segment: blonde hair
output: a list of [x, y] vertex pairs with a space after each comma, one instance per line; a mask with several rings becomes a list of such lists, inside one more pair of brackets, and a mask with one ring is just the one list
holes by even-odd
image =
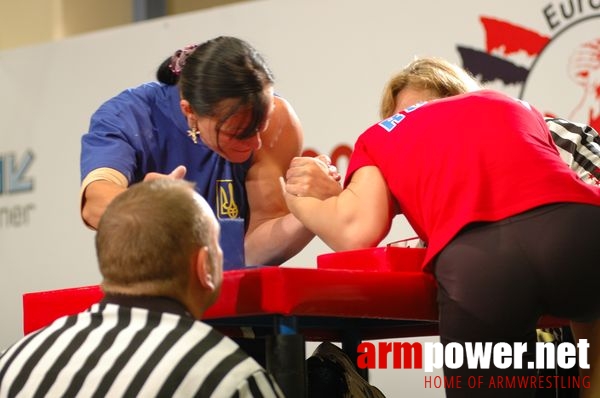
[[380, 114], [381, 118], [386, 118], [394, 114], [396, 109], [396, 98], [399, 92], [408, 87], [421, 90], [427, 90], [435, 94], [439, 98], [443, 98], [481, 89], [480, 85], [471, 74], [462, 68], [441, 58], [429, 57], [424, 57], [415, 59], [389, 80], [384, 89], [380, 107]]

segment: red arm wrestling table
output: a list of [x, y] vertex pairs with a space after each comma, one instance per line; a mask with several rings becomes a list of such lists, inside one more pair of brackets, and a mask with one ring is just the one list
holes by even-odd
[[[324, 269], [277, 267], [258, 267], [225, 271], [221, 294], [217, 302], [205, 313], [204, 320], [225, 334], [234, 337], [267, 337], [267, 366], [289, 398], [304, 396], [305, 364], [305, 341], [339, 341], [347, 354], [354, 360], [357, 354], [356, 347], [361, 340], [437, 335], [436, 285], [432, 275], [417, 270], [399, 272], [391, 270]], [[50, 323], [60, 316], [81, 312], [104, 296], [98, 285], [85, 287], [23, 294], [24, 332], [28, 333]]]
[[[234, 337], [267, 337], [267, 366], [289, 398], [304, 396], [303, 383], [305, 376], [305, 341], [341, 341], [346, 352], [356, 357], [356, 346], [360, 340], [436, 334], [435, 284], [430, 275], [418, 272], [410, 273], [276, 267], [260, 267], [225, 272], [220, 298], [205, 314], [204, 320], [227, 335]], [[103, 294], [98, 285], [76, 288], [23, 294], [24, 330], [26, 334], [47, 325], [59, 317], [79, 312], [102, 299]]]

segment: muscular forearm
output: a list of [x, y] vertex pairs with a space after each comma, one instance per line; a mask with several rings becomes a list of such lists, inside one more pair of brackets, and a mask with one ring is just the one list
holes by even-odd
[[377, 168], [373, 166], [368, 166], [360, 169], [353, 174], [352, 179], [345, 190], [338, 195], [324, 199], [291, 195], [287, 189], [285, 197], [288, 208], [306, 228], [313, 232], [331, 248], [336, 251], [349, 250], [375, 246], [385, 237], [389, 230], [394, 213], [392, 203], [391, 195], [383, 177]]
[[[125, 176], [120, 172], [114, 169], [108, 168], [100, 168], [94, 170], [88, 174], [82, 183], [82, 189], [80, 193], [81, 213], [82, 218], [87, 225], [94, 229], [96, 229], [102, 215], [109, 204], [117, 195], [126, 190], [129, 184]], [[186, 168], [180, 165], [168, 174], [163, 174], [155, 172], [151, 172], [145, 175], [144, 180], [152, 180], [160, 178], [184, 179], [186, 172]]]
[[247, 265], [279, 265], [295, 255], [307, 245], [315, 235], [304, 227], [297, 218], [290, 214], [271, 220], [264, 222], [246, 234], [245, 241], [245, 247], [246, 261]]
[[374, 236], [368, 222], [363, 217], [353, 200], [348, 201], [349, 192], [345, 192], [341, 196], [329, 198], [325, 200], [307, 197], [292, 198], [288, 202], [292, 211], [301, 223], [314, 233], [328, 246], [335, 251], [353, 250], [377, 245], [379, 236]]
[[107, 206], [119, 193], [123, 192], [126, 188], [109, 181], [103, 180], [99, 180], [91, 183], [85, 188], [82, 199], [81, 216], [85, 223], [93, 229], [97, 228], [99, 221]]

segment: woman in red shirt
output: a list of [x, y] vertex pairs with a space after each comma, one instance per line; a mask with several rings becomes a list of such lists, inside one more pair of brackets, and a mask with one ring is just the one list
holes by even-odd
[[[468, 369], [466, 364], [456, 369], [445, 369], [447, 375], [512, 377], [534, 375], [537, 370], [528, 368], [527, 363], [532, 360], [536, 323], [540, 315], [549, 314], [570, 319], [590, 321], [600, 317], [600, 302], [596, 294], [600, 279], [600, 246], [596, 242], [600, 229], [600, 189], [582, 182], [560, 157], [541, 114], [526, 102], [490, 90], [481, 90], [440, 99], [432, 95], [429, 102], [413, 105], [370, 127], [359, 137], [349, 164], [344, 189], [339, 195], [323, 200], [298, 194], [293, 178], [288, 179], [286, 200], [291, 211], [312, 231], [336, 251], [376, 246], [387, 235], [394, 215], [403, 213], [413, 228], [428, 245], [424, 268], [434, 273], [439, 284], [440, 332], [443, 343], [491, 342], [528, 343], [529, 349], [523, 359], [525, 370], [513, 365], [507, 369]], [[448, 396], [507, 396], [504, 389], [475, 390], [464, 388], [447, 390]], [[510, 390], [511, 396], [532, 396], [534, 388]], [[581, 234], [580, 220], [585, 220], [591, 231]], [[293, 161], [288, 176], [295, 175]]]

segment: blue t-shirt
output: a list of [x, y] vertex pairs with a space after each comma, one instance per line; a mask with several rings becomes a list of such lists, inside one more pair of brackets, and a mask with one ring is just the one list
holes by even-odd
[[221, 243], [223, 248], [225, 269], [244, 265], [243, 237], [244, 233], [244, 221], [247, 217], [248, 208], [245, 184], [246, 175], [251, 163], [251, 159], [239, 164], [229, 162], [199, 141], [195, 144], [187, 134], [188, 124], [180, 108], [180, 99], [178, 87], [151, 82], [126, 90], [107, 101], [92, 115], [89, 132], [83, 135], [80, 164], [82, 181], [91, 170], [103, 167], [115, 169], [125, 175], [130, 185], [141, 181], [148, 172], [168, 174], [180, 164], [187, 167], [185, 179], [196, 183], [196, 189], [209, 203], [222, 226]]

